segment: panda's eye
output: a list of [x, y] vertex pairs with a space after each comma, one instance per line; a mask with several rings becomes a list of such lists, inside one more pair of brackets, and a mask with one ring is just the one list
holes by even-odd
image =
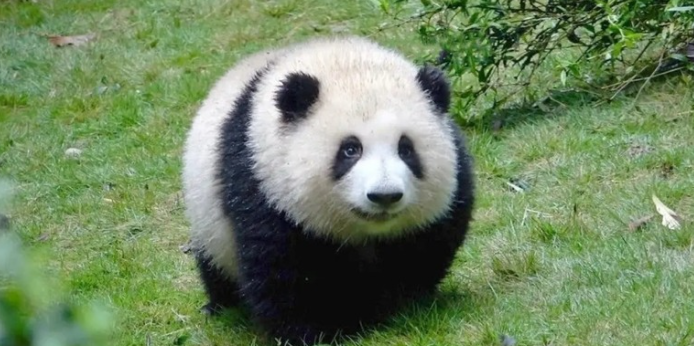
[[351, 160], [356, 159], [360, 157], [362, 153], [362, 147], [361, 143], [358, 138], [354, 136], [350, 136], [343, 140], [340, 146], [339, 154], [342, 158]]
[[345, 158], [349, 158], [351, 159], [359, 157], [361, 153], [361, 148], [358, 144], [350, 143], [345, 145], [342, 149], [342, 153]]
[[414, 152], [414, 148], [413, 144], [409, 138], [404, 136], [400, 139], [398, 146], [398, 153], [401, 158], [405, 159], [410, 158], [413, 156]]
[[412, 152], [412, 148], [408, 146], [401, 146], [399, 149], [399, 154], [402, 158], [406, 158], [411, 156], [413, 151]]

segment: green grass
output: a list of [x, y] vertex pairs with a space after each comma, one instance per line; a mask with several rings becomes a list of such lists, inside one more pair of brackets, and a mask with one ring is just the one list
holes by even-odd
[[[226, 319], [207, 319], [197, 311], [205, 300], [192, 259], [178, 248], [187, 242], [187, 223], [182, 214], [179, 179], [181, 147], [192, 115], [213, 82], [238, 58], [261, 48], [290, 42], [308, 36], [340, 32], [368, 35], [413, 57], [436, 48], [419, 45], [414, 31], [403, 28], [377, 33], [376, 28], [386, 20], [372, 1], [247, 1], [197, 0], [103, 1], [3, 1], [0, 10], [0, 178], [12, 180], [18, 189], [10, 215], [14, 228], [31, 248], [44, 254], [42, 263], [49, 275], [61, 279], [74, 302], [85, 303], [96, 300], [105, 304], [118, 316], [112, 338], [114, 345], [243, 345], [264, 344], [241, 313]], [[689, 79], [675, 77], [646, 88], [638, 100], [622, 98], [611, 104], [595, 105], [579, 100], [545, 115], [516, 114], [513, 122], [495, 133], [482, 124], [465, 129], [476, 161], [478, 202], [471, 234], [436, 304], [414, 308], [352, 344], [358, 345], [500, 345], [499, 334], [510, 335], [521, 345], [688, 345], [694, 343], [694, 232], [689, 223], [680, 231], [667, 230], [655, 219], [636, 232], [628, 231], [628, 221], [656, 212], [650, 197], [654, 193], [670, 207], [686, 216], [694, 210], [694, 90]], [[84, 47], [53, 48], [43, 35], [98, 32], [98, 39]], [[524, 194], [511, 191], [505, 181], [521, 177], [530, 187]], [[64, 151], [72, 146], [84, 150], [78, 159], [66, 157]]]

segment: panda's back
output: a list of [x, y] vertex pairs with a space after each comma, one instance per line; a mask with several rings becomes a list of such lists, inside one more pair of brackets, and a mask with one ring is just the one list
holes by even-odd
[[248, 56], [238, 62], [216, 82], [201, 105], [192, 123], [185, 146], [183, 157], [184, 162], [182, 176], [186, 214], [191, 224], [192, 232], [192, 245], [208, 254], [218, 266], [222, 268], [231, 276], [236, 276], [237, 270], [235, 263], [235, 248], [231, 225], [223, 212], [219, 195], [219, 181], [217, 175], [219, 133], [222, 124], [230, 115], [234, 106], [234, 102], [241, 94], [246, 86], [258, 71], [283, 52], [282, 50], [266, 50]]

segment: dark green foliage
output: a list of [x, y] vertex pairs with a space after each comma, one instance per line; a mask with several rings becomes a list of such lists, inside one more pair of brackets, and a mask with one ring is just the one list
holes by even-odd
[[[0, 346], [82, 346], [103, 344], [102, 336], [107, 320], [99, 310], [86, 309], [66, 302], [55, 302], [56, 295], [55, 288], [48, 285], [39, 277], [26, 256], [20, 249], [19, 243], [11, 233], [0, 235]], [[43, 304], [47, 300], [51, 300], [51, 304]]]
[[[688, 45], [694, 37], [694, 6], [684, 6], [684, 0], [472, 0], [411, 1], [405, 0], [381, 0], [381, 8], [388, 12], [408, 8], [416, 12], [410, 19], [416, 22], [420, 36], [425, 42], [436, 42], [444, 49], [438, 59], [457, 81], [457, 106], [468, 106], [488, 91], [492, 91], [493, 101], [490, 108], [494, 109], [515, 96], [531, 97], [534, 90], [559, 84], [566, 85], [569, 78], [581, 83], [593, 85], [598, 81], [616, 83], [611, 91], [620, 91], [639, 74], [655, 75], [682, 65], [673, 63], [694, 59], [693, 45]], [[641, 64], [660, 62], [656, 67]]]

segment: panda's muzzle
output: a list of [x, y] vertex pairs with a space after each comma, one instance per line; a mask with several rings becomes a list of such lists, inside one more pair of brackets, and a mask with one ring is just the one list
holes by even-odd
[[402, 192], [371, 192], [367, 194], [367, 198], [372, 202], [385, 209], [389, 208], [394, 204], [401, 200], [403, 196]]
[[389, 213], [384, 211], [376, 213], [368, 212], [362, 210], [358, 208], [352, 208], [352, 212], [362, 219], [373, 222], [384, 222], [396, 218], [400, 213]]
[[368, 221], [382, 222], [390, 220], [398, 216], [400, 212], [394, 212], [395, 206], [402, 200], [404, 195], [403, 192], [397, 191], [389, 191], [387, 192], [370, 192], [366, 194], [367, 199], [371, 202], [374, 207], [373, 210], [367, 210], [357, 207], [353, 208], [351, 211], [361, 218]]

